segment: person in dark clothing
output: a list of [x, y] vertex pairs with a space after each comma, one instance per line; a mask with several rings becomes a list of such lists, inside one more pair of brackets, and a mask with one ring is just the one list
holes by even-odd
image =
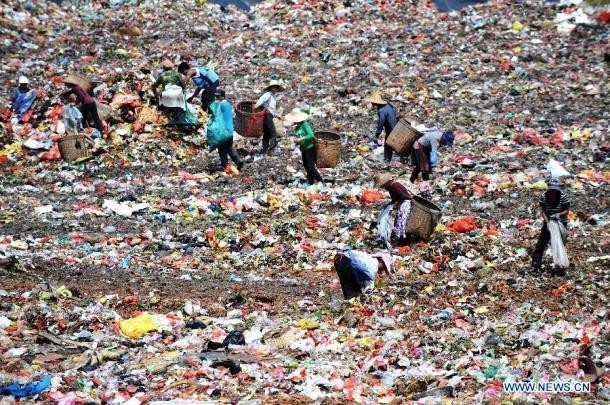
[[447, 145], [450, 149], [453, 145], [455, 136], [453, 131], [447, 131], [443, 132], [436, 129], [430, 129], [420, 138], [414, 143], [411, 155], [412, 163], [414, 167], [410, 180], [413, 184], [417, 179], [418, 176], [421, 172], [423, 180], [428, 181], [433, 167], [437, 164], [432, 157], [436, 155], [440, 146]]
[[225, 100], [225, 91], [221, 88], [216, 88], [215, 95], [216, 101], [220, 103], [220, 110], [222, 113], [226, 130], [231, 135], [229, 139], [217, 147], [221, 162], [221, 167], [224, 169], [228, 164], [228, 158], [230, 157], [239, 170], [243, 167], [243, 163], [239, 158], [233, 147], [233, 133], [234, 129], [233, 118], [233, 109], [229, 101]]
[[276, 93], [284, 91], [284, 88], [278, 80], [272, 80], [266, 88], [264, 93], [257, 101], [254, 108], [263, 109], [264, 113], [262, 149], [260, 153], [265, 154], [273, 153], [278, 144], [274, 120], [277, 115], [276, 98]]
[[80, 110], [83, 116], [83, 126], [89, 128], [91, 120], [94, 122], [94, 126], [100, 133], [104, 133], [104, 126], [99, 116], [95, 99], [88, 94], [79, 84], [71, 82], [70, 79], [65, 79], [64, 82], [70, 89], [73, 94], [76, 95], [76, 102], [80, 104]]
[[324, 182], [319, 172], [316, 167], [316, 157], [314, 140], [315, 136], [312, 128], [308, 120], [308, 114], [298, 109], [295, 109], [285, 116], [286, 120], [291, 122], [297, 124], [295, 132], [298, 137], [296, 141], [299, 145], [301, 151], [303, 163], [307, 176], [307, 184], [312, 185], [318, 182]]
[[394, 265], [393, 259], [389, 254], [383, 253], [370, 255], [366, 253], [345, 248], [341, 253], [336, 254], [333, 260], [333, 265], [339, 279], [343, 293], [344, 299], [348, 300], [364, 293], [368, 293], [374, 290], [374, 284], [377, 274], [384, 273], [391, 278]]
[[[393, 105], [384, 100], [379, 92], [376, 92], [365, 100], [377, 107], [378, 118], [378, 122], [375, 135], [378, 139], [385, 129], [385, 137], [384, 139], [386, 142], [388, 137], [396, 125], [398, 121], [396, 110]], [[392, 162], [393, 150], [384, 142], [384, 159], [386, 163]]]
[[196, 87], [195, 93], [187, 99], [189, 103], [203, 91], [201, 98], [202, 108], [208, 113], [210, 104], [215, 100], [214, 94], [220, 83], [219, 77], [213, 70], [202, 67], [191, 68], [187, 62], [181, 62], [178, 67], [178, 72], [185, 76], [185, 83], [188, 83], [191, 79]]
[[[541, 267], [543, 255], [549, 243], [551, 238], [548, 226], [549, 221], [559, 221], [563, 228], [567, 231], [568, 222], [567, 216], [570, 208], [570, 200], [569, 195], [562, 190], [557, 179], [551, 178], [548, 183], [549, 189], [539, 197], [539, 202], [543, 224], [538, 239], [532, 259], [532, 266], [530, 271], [534, 273], [539, 271]], [[566, 268], [554, 268], [551, 274], [555, 275], [564, 276], [566, 272]], [[561, 234], [564, 244], [567, 238], [567, 232], [566, 232]]]

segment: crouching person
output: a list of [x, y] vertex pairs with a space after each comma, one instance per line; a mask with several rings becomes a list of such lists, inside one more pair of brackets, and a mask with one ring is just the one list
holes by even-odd
[[391, 278], [394, 265], [392, 256], [386, 253], [370, 254], [353, 250], [345, 247], [342, 252], [335, 255], [333, 263], [340, 282], [344, 298], [348, 300], [364, 293], [369, 294], [375, 289], [375, 279], [378, 274], [384, 274]]

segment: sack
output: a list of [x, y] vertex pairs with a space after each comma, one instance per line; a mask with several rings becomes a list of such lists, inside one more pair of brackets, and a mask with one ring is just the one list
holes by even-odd
[[368, 286], [372, 283], [374, 283], [378, 269], [378, 261], [374, 258], [366, 253], [352, 250], [344, 247], [343, 252], [350, 260], [354, 278], [360, 287], [364, 288]]
[[390, 212], [394, 204], [390, 203], [382, 210], [379, 216], [378, 221], [378, 232], [381, 239], [386, 245], [389, 250], [391, 247], [391, 236], [392, 228], [390, 220]]
[[568, 235], [564, 225], [559, 222], [560, 221], [552, 220], [547, 223], [547, 225], [551, 238], [551, 246], [553, 258], [554, 265], [558, 267], [565, 268], [569, 267], [569, 261], [563, 240], [564, 240], [564, 235]]
[[187, 125], [191, 125], [195, 126], [199, 125], [199, 121], [196, 115], [195, 111], [191, 105], [187, 103], [185, 103], [184, 123]]
[[436, 149], [432, 149], [430, 153], [430, 161], [431, 167], [437, 167], [439, 158], [439, 155]]
[[210, 109], [212, 113], [212, 116], [207, 128], [207, 134], [208, 147], [210, 151], [213, 151], [229, 139], [233, 135], [228, 133], [225, 126], [219, 102], [215, 102], [210, 105]]
[[83, 130], [82, 123], [83, 116], [79, 109], [75, 106], [69, 104], [64, 106], [63, 118], [62, 120], [64, 124], [65, 128], [68, 133], [75, 134]]

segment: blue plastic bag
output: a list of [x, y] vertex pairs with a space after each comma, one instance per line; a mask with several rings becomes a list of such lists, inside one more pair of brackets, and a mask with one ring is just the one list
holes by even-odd
[[0, 386], [0, 395], [10, 395], [19, 398], [28, 396], [37, 395], [41, 393], [46, 390], [50, 386], [51, 382], [51, 376], [43, 376], [39, 381], [26, 384], [22, 386], [17, 383], [12, 383], [4, 386]]
[[356, 281], [361, 288], [365, 288], [374, 282], [378, 269], [378, 260], [363, 252], [355, 251], [346, 247], [343, 249], [343, 253], [350, 259], [350, 262]]
[[430, 153], [430, 161], [431, 167], [437, 167], [438, 165], [439, 156], [437, 151], [436, 149], [432, 149]]
[[229, 134], [225, 126], [224, 119], [221, 110], [219, 101], [216, 101], [210, 105], [210, 109], [212, 114], [210, 121], [207, 128], [207, 135], [208, 147], [211, 152], [220, 146], [232, 136], [232, 134]]

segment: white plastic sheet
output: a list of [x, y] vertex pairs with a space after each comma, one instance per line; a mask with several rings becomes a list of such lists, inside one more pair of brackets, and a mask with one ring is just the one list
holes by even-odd
[[548, 227], [551, 237], [551, 246], [554, 264], [556, 266], [560, 267], [565, 268], [569, 267], [569, 261], [566, 249], [563, 240], [562, 234], [565, 234], [566, 231], [564, 226], [557, 221], [552, 220], [548, 222]]
[[547, 165], [547, 169], [550, 174], [550, 177], [554, 178], [558, 178], [566, 176], [570, 176], [571, 174], [562, 167], [560, 163], [553, 159], [550, 159]]
[[388, 204], [381, 212], [378, 221], [378, 229], [379, 235], [382, 240], [386, 245], [389, 250], [391, 247], [391, 238], [392, 226], [390, 222], [390, 212], [392, 209], [392, 204]]

